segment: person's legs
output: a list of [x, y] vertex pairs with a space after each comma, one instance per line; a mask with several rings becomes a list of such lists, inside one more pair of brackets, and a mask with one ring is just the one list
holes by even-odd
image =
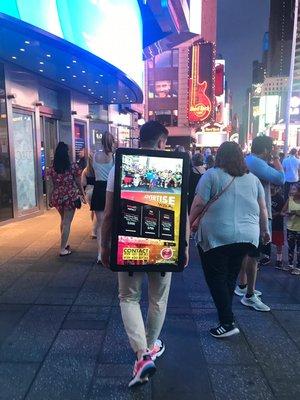
[[229, 250], [229, 259], [227, 279], [227, 284], [230, 296], [231, 302], [231, 308], [232, 306], [232, 301], [236, 284], [239, 273], [248, 248], [246, 244], [237, 244]]
[[60, 232], [62, 236], [63, 226], [64, 210], [62, 209], [58, 209], [58, 211], [60, 215], [61, 220], [60, 223]]
[[101, 262], [101, 229], [103, 217], [103, 211], [95, 211], [97, 222], [97, 231], [96, 229], [97, 235], [97, 240], [98, 252], [97, 261]]
[[136, 272], [131, 276], [125, 272], [119, 272], [118, 274], [120, 307], [124, 326], [131, 346], [134, 352], [138, 357], [147, 351], [147, 343], [145, 327], [140, 307], [140, 302], [142, 290], [142, 284], [145, 273], [141, 272]]
[[257, 274], [257, 268], [258, 262], [256, 258], [254, 257], [247, 256], [246, 272], [247, 276], [247, 294], [248, 296], [252, 296], [254, 294], [256, 282]]
[[66, 209], [64, 211], [62, 223], [61, 238], [61, 253], [64, 253], [66, 247], [68, 242], [70, 231], [71, 224], [75, 213], [75, 210], [70, 210]]
[[223, 248], [225, 246], [221, 246], [204, 253], [200, 254], [205, 278], [211, 293], [214, 302], [218, 312], [219, 320], [221, 324], [233, 324], [233, 315], [231, 305], [231, 295], [228, 288], [227, 277], [228, 279], [228, 267], [230, 260], [230, 258]]
[[291, 266], [292, 268], [294, 261], [294, 255], [296, 243], [296, 237], [295, 232], [288, 230], [287, 229], [287, 234], [288, 252], [288, 258], [289, 266]]
[[148, 293], [149, 305], [146, 326], [147, 345], [150, 350], [153, 347], [155, 342], [158, 338], [162, 328], [165, 318], [170, 287], [171, 283], [172, 273], [168, 272], [163, 276], [157, 272], [148, 272]]
[[246, 287], [247, 285], [247, 272], [248, 256], [246, 255], [243, 260], [239, 275], [239, 283], [240, 287]]

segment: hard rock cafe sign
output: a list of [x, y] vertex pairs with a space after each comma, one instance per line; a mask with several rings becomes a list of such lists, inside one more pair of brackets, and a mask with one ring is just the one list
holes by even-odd
[[202, 122], [206, 120], [210, 115], [212, 110], [212, 106], [211, 101], [206, 94], [207, 87], [208, 85], [207, 81], [200, 82], [199, 59], [200, 61], [200, 46], [195, 44], [192, 48], [191, 67], [191, 76], [189, 80], [189, 101], [188, 118], [190, 122]]

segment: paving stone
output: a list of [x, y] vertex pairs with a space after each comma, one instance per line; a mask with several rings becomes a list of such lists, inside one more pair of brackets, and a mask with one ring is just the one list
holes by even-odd
[[172, 320], [174, 319], [167, 317], [161, 336], [166, 342], [166, 350], [163, 356], [157, 362], [158, 369], [153, 378], [153, 399], [158, 400], [172, 399], [173, 400], [196, 400], [195, 394], [199, 395], [199, 399], [204, 400], [212, 400], [213, 396], [206, 364], [200, 342], [198, 338], [192, 317], [188, 318]]
[[128, 364], [98, 364], [96, 372], [93, 381], [90, 393], [88, 397], [89, 400], [140, 400], [151, 400], [151, 382], [137, 388], [129, 389], [128, 386], [132, 369], [132, 365]]
[[53, 278], [49, 283], [47, 287], [64, 287], [62, 288], [70, 287], [75, 288], [80, 288], [84, 282], [90, 270], [90, 266], [80, 265], [76, 265], [75, 268], [73, 262], [71, 265], [67, 264], [63, 265], [61, 269]]
[[253, 352], [270, 384], [279, 397], [287, 392], [291, 394], [291, 398], [296, 393], [300, 394], [300, 363], [299, 350], [297, 346], [275, 320], [271, 313], [267, 313], [251, 315], [247, 317], [239, 317], [239, 323]]
[[216, 364], [220, 365], [224, 364], [229, 365], [247, 365], [256, 364], [256, 360], [243, 334], [236, 335], [227, 339], [217, 340], [209, 334], [209, 329], [216, 325], [216, 315], [214, 310], [204, 310], [194, 309], [193, 313], [197, 328], [198, 334], [206, 360], [210, 364]]
[[96, 359], [102, 345], [103, 335], [100, 331], [82, 331], [84, 330], [74, 331], [67, 330], [60, 332], [35, 380], [26, 400], [81, 400], [87, 398], [87, 394], [92, 380], [96, 363]]
[[102, 364], [109, 364], [113, 363], [120, 364], [133, 364], [135, 358], [133, 353], [129, 345], [129, 343], [123, 324], [121, 316], [120, 310], [121, 309], [117, 308], [113, 310], [107, 328], [106, 335], [101, 353], [99, 357], [99, 362]]
[[286, 311], [282, 310], [280, 311], [276, 310], [272, 310], [272, 313], [280, 324], [282, 328], [286, 331], [291, 339], [297, 344], [299, 349], [300, 349], [300, 310], [298, 311]]
[[7, 290], [0, 296], [0, 303], [23, 304], [31, 304], [35, 301], [39, 294], [42, 290], [47, 284], [51, 278], [51, 273], [47, 273], [45, 272], [41, 273], [37, 272], [26, 272]]
[[23, 400], [26, 393], [39, 367], [39, 364], [29, 363], [0, 363], [0, 400]]
[[44, 306], [33, 306], [24, 316], [11, 334], [7, 337], [0, 350], [0, 361], [29, 362], [41, 362], [49, 349], [55, 337], [68, 310], [68, 307]]
[[29, 307], [30, 306], [18, 305], [0, 305], [0, 347], [4, 341], [12, 332], [17, 324], [23, 316], [27, 311]]
[[268, 384], [259, 368], [242, 366], [227, 366], [210, 366], [208, 367], [212, 384], [214, 389], [215, 399], [218, 400], [243, 400], [241, 399], [250, 400], [276, 400]]
[[35, 302], [36, 304], [57, 305], [72, 305], [78, 293], [78, 288], [68, 287], [50, 287], [46, 286], [41, 292], [37, 298]]
[[112, 304], [113, 299], [116, 294], [117, 286], [117, 279], [116, 275], [109, 271], [100, 273], [94, 272], [92, 271], [89, 275], [78, 296], [75, 303], [77, 305], [92, 305], [107, 306]]

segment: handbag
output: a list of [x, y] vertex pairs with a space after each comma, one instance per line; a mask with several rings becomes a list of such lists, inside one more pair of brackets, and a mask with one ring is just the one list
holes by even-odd
[[74, 202], [75, 208], [80, 209], [81, 207], [81, 200], [79, 196]]
[[226, 190], [228, 190], [231, 185], [235, 179], [235, 177], [233, 177], [229, 183], [218, 193], [209, 200], [205, 205], [195, 220], [191, 223], [191, 227], [195, 227], [191, 230], [195, 231], [196, 230], [195, 228], [198, 228], [200, 221], [206, 213], [213, 203], [214, 203], [224, 194]]

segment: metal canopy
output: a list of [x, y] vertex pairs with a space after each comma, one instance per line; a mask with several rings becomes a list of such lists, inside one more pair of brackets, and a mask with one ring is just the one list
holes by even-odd
[[[15, 64], [33, 72], [38, 75], [56, 82], [68, 88], [82, 93], [88, 96], [92, 103], [120, 104], [141, 103], [143, 100], [143, 95], [141, 90], [138, 85], [119, 69], [100, 58], [79, 47], [42, 30], [32, 25], [0, 13], [0, 57], [4, 60]], [[109, 38], [104, 38], [104, 40], [109, 40]]]

